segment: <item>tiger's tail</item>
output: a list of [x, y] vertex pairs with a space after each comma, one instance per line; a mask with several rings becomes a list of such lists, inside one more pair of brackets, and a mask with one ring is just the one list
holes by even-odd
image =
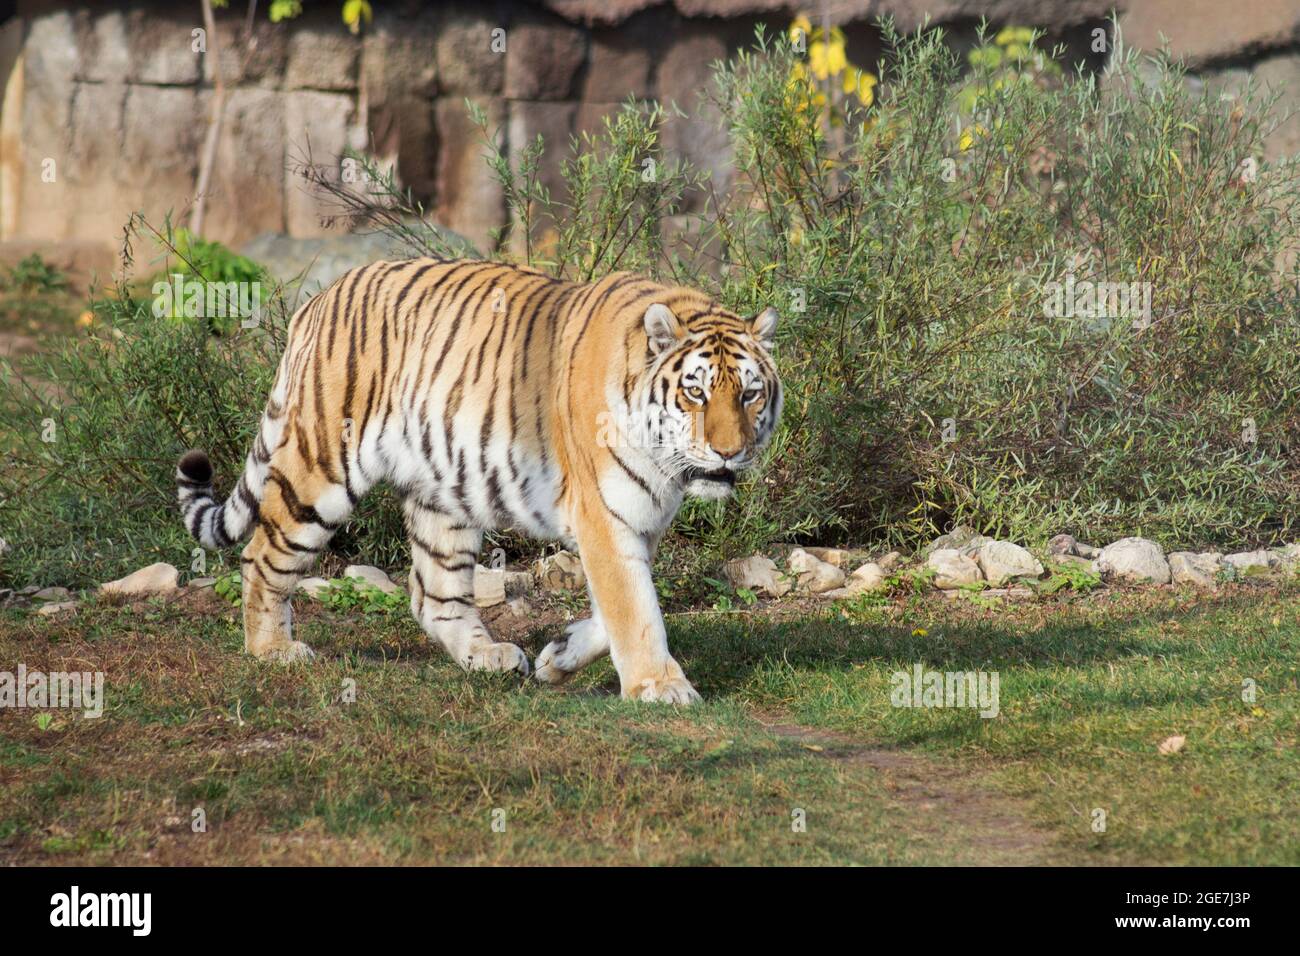
[[184, 522], [190, 534], [204, 547], [218, 549], [229, 547], [244, 538], [257, 521], [269, 471], [272, 452], [279, 444], [286, 417], [280, 394], [273, 394], [263, 415], [257, 437], [247, 457], [244, 470], [232, 493], [224, 502], [217, 499], [213, 487], [213, 467], [206, 452], [196, 449], [187, 451], [179, 460], [176, 472], [177, 495]]
[[[292, 348], [287, 347], [280, 361], [272, 391], [264, 412], [254, 444], [247, 457], [244, 470], [233, 492], [224, 502], [218, 501], [212, 485], [213, 467], [206, 452], [197, 448], [185, 452], [179, 460], [175, 476], [178, 500], [185, 524], [190, 534], [204, 547], [218, 549], [229, 547], [246, 537], [258, 518], [273, 452], [279, 445], [287, 417], [288, 395]], [[295, 326], [320, 298], [315, 296], [296, 311], [289, 325], [288, 340], [292, 341]]]

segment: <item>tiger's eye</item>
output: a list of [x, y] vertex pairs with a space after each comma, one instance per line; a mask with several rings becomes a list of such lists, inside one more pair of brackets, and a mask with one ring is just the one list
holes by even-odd
[[687, 397], [696, 403], [703, 403], [705, 395], [702, 389], [696, 386], [686, 387], [685, 392]]

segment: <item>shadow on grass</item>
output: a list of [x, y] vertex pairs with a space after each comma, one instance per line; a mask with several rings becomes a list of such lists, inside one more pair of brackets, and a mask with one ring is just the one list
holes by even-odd
[[[829, 614], [790, 621], [770, 621], [750, 616], [716, 616], [669, 621], [669, 644], [699, 689], [721, 694], [744, 685], [754, 670], [775, 665], [812, 671], [843, 670], [872, 662], [908, 668], [920, 662], [928, 669], [951, 671], [1083, 667], [1133, 658], [1195, 656], [1205, 653], [1192, 647], [1194, 637], [1187, 632], [1212, 614], [1232, 613], [1246, 615], [1259, 614], [1259, 599], [1246, 594], [1210, 599], [1199, 605], [1136, 608], [1114, 607], [1063, 610], [1060, 620], [992, 619], [933, 624], [921, 635], [909, 624], [849, 621]], [[1115, 702], [1141, 708], [1154, 702], [1145, 691], [1134, 691], [1133, 699]], [[1209, 636], [1215, 626], [1203, 623], [1201, 636]], [[1179, 629], [1162, 632], [1162, 625], [1176, 622]]]

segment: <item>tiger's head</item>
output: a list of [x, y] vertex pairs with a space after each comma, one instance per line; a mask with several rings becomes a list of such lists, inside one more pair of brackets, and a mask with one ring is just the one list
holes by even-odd
[[660, 420], [662, 466], [682, 477], [688, 495], [708, 499], [725, 498], [733, 492], [738, 473], [754, 465], [776, 429], [784, 397], [771, 353], [778, 314], [770, 307], [748, 319], [712, 306], [694, 313], [683, 308], [681, 317], [665, 304], [655, 303], [645, 311], [644, 324], [652, 357], [651, 401]]

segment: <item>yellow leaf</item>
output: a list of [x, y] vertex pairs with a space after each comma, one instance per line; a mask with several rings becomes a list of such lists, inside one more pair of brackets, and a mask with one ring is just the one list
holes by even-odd
[[1169, 154], [1177, 168], [1180, 176], [1185, 176], [1184, 168], [1176, 152], [1172, 149], [1169, 149]]

